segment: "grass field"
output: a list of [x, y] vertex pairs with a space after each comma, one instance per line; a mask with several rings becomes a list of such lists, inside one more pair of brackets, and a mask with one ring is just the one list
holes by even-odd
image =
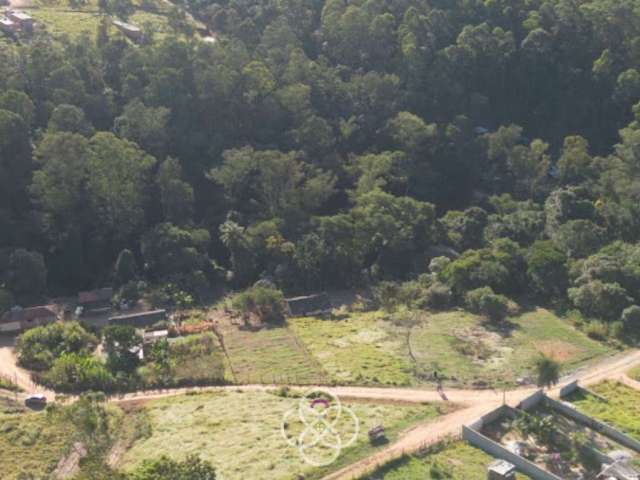
[[[422, 455], [406, 456], [383, 467], [365, 480], [438, 480], [442, 479], [457, 480], [483, 480], [487, 478], [487, 467], [494, 459], [480, 450], [464, 442], [458, 441], [438, 446], [428, 453]], [[524, 480], [530, 478], [521, 474], [517, 474], [517, 480]]]
[[67, 451], [71, 444], [75, 430], [72, 424], [62, 419], [60, 415], [43, 412], [25, 412], [7, 399], [0, 399], [0, 477], [4, 480], [16, 480], [20, 478], [46, 478], [55, 468], [59, 460]]
[[[320, 478], [327, 470], [305, 464], [300, 457], [296, 448], [290, 447], [282, 436], [281, 427], [285, 412], [298, 407], [298, 399], [263, 393], [220, 392], [216, 393], [179, 396], [150, 402], [144, 406], [151, 425], [151, 434], [146, 438], [136, 441], [121, 460], [120, 467], [128, 472], [145, 459], [155, 458], [163, 453], [178, 460], [193, 452], [212, 462], [226, 480], [245, 479], [293, 480], [304, 473], [305, 480]], [[427, 405], [413, 406], [379, 405], [357, 403], [349, 405], [360, 420], [359, 436], [355, 445], [345, 450], [331, 468], [336, 469], [371, 453], [376, 447], [368, 445], [367, 430], [380, 423], [384, 424], [391, 441], [396, 438], [401, 430], [414, 423], [432, 419], [439, 415], [441, 406]], [[297, 428], [291, 423], [288, 428], [293, 432]]]
[[[204, 385], [212, 385], [232, 382], [233, 380], [227, 359], [217, 337], [211, 331], [203, 334], [190, 335], [176, 339], [169, 344], [169, 354], [172, 367], [171, 372], [172, 384], [179, 386]], [[138, 370], [147, 385], [154, 385], [159, 381], [158, 374], [152, 361]]]
[[639, 381], [640, 381], [640, 366], [633, 368], [627, 372], [627, 375], [634, 380]]
[[588, 388], [593, 392], [607, 400], [606, 402], [592, 395], [584, 394], [583, 392], [577, 393], [567, 398], [582, 412], [611, 425], [640, 441], [640, 392], [619, 382], [606, 381]]
[[234, 326], [229, 326], [223, 330], [224, 345], [235, 380], [239, 383], [277, 383], [316, 384], [325, 382], [326, 378], [317, 361], [311, 357], [288, 328], [282, 327], [263, 329], [256, 331], [242, 330]]
[[0, 389], [2, 389], [14, 392], [21, 392], [22, 388], [15, 383], [11, 379], [6, 377], [0, 376]]
[[[96, 32], [100, 21], [97, 5], [97, 0], [89, 0], [87, 4], [77, 9], [71, 9], [68, 3], [64, 0], [36, 0], [26, 11], [38, 22], [44, 25], [48, 31], [54, 35], [66, 34], [72, 37], [76, 37], [84, 33], [88, 33], [93, 36]], [[152, 12], [139, 9], [127, 20], [141, 27], [146, 24], [151, 25], [159, 38], [170, 32], [166, 17], [167, 5], [159, 0], [156, 4], [156, 10]], [[112, 26], [112, 33], [116, 32], [116, 28]]]
[[406, 328], [397, 326], [380, 312], [352, 313], [339, 320], [325, 320], [311, 317], [290, 319], [288, 323], [334, 380], [345, 383], [404, 385], [424, 383], [435, 370], [451, 379], [452, 384], [465, 386], [482, 383], [498, 386], [514, 384], [518, 377], [533, 375], [532, 364], [540, 353], [550, 355], [561, 362], [565, 371], [571, 370], [594, 358], [610, 353], [610, 348], [591, 339], [575, 329], [565, 320], [544, 309], [537, 309], [509, 319], [511, 327], [500, 331], [486, 324], [480, 317], [461, 311], [453, 311], [434, 314], [423, 314], [419, 324], [411, 330], [410, 349], [406, 339]]

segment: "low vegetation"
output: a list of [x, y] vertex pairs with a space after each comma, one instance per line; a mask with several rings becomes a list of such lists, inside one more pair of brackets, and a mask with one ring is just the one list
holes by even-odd
[[21, 392], [22, 388], [14, 382], [11, 378], [2, 376], [0, 376], [0, 389], [2, 389], [13, 392]]
[[287, 322], [330, 376], [337, 382], [351, 383], [401, 385], [418, 384], [430, 381], [435, 370], [450, 383], [461, 385], [513, 385], [519, 377], [530, 377], [534, 382], [537, 373], [535, 362], [543, 354], [562, 364], [563, 372], [572, 370], [588, 361], [611, 352], [609, 347], [591, 339], [571, 326], [566, 320], [545, 309], [536, 309], [513, 317], [498, 325], [488, 322], [484, 318], [461, 311], [434, 313], [417, 312], [417, 320], [408, 326], [394, 320], [401, 312], [387, 314], [381, 311], [361, 313], [353, 312], [332, 320], [325, 320], [311, 317], [291, 319]]
[[216, 336], [210, 332], [198, 335], [193, 335], [178, 339], [168, 345], [168, 361], [167, 370], [163, 372], [163, 365], [156, 356], [139, 369], [139, 374], [143, 385], [151, 387], [156, 386], [175, 386], [212, 385], [224, 383], [230, 379], [225, 356]]
[[[466, 443], [459, 441], [445, 441], [420, 454], [405, 456], [380, 468], [374, 473], [366, 478], [366, 480], [439, 480], [443, 479], [456, 480], [478, 480], [486, 478], [488, 465], [495, 459], [480, 450]], [[530, 478], [518, 473], [516, 479], [523, 480]]]
[[619, 382], [611, 381], [606, 381], [588, 388], [602, 398], [599, 398], [580, 391], [568, 398], [579, 410], [624, 432], [640, 441], [640, 392]]
[[[178, 461], [193, 453], [198, 453], [202, 459], [210, 461], [222, 477], [230, 480], [251, 478], [257, 480], [283, 480], [296, 479], [302, 474], [306, 480], [319, 478], [328, 471], [305, 464], [296, 449], [288, 446], [281, 435], [281, 426], [285, 412], [298, 407], [298, 399], [285, 392], [279, 394], [263, 393], [241, 393], [228, 391], [219, 393], [186, 395], [148, 402], [144, 407], [150, 420], [149, 436], [136, 441], [121, 460], [120, 467], [126, 471], [130, 471], [140, 465], [143, 459], [165, 454]], [[369, 444], [367, 431], [375, 425], [384, 424], [390, 441], [395, 440], [401, 430], [414, 423], [433, 419], [441, 413], [441, 406], [429, 405], [403, 406], [353, 403], [349, 405], [360, 420], [360, 431], [356, 445], [343, 451], [343, 456], [330, 468], [335, 468], [371, 453], [377, 448]]]
[[284, 326], [264, 328], [256, 330], [243, 328], [233, 325], [229, 325], [220, 327], [226, 353], [233, 378], [238, 383], [253, 383], [320, 384], [327, 383], [328, 379], [319, 362], [308, 353], [294, 332]]

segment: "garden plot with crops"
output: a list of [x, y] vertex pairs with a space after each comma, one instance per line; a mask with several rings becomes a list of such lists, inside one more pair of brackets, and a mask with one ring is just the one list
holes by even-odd
[[622, 454], [632, 459], [636, 459], [636, 454], [617, 442], [543, 405], [539, 405], [533, 410], [526, 412], [518, 412], [514, 418], [502, 418], [485, 426], [482, 433], [504, 447], [538, 465], [539, 467], [567, 480], [594, 480], [601, 471], [600, 453], [608, 456]]

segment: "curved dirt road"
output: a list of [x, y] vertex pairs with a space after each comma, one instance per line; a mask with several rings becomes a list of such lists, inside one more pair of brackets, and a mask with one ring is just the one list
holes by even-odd
[[[406, 453], [413, 453], [448, 436], [459, 436], [463, 425], [471, 422], [502, 404], [503, 400], [513, 407], [537, 389], [529, 387], [520, 388], [509, 391], [452, 389], [444, 391], [444, 397], [435, 390], [408, 388], [357, 387], [343, 386], [317, 386], [343, 399], [362, 400], [399, 403], [416, 403], [448, 401], [463, 408], [432, 421], [420, 424], [405, 431], [397, 442], [367, 458], [363, 459], [325, 477], [324, 480], [351, 480], [370, 473], [376, 466], [397, 458]], [[640, 383], [626, 377], [625, 372], [634, 366], [640, 364], [640, 350], [632, 350], [581, 369], [562, 379], [558, 386], [549, 391], [549, 395], [558, 396], [560, 388], [575, 380], [579, 380], [582, 385], [594, 384], [607, 379], [616, 379], [638, 388]], [[144, 401], [192, 392], [239, 391], [273, 391], [282, 385], [259, 385], [253, 384], [206, 387], [184, 388], [138, 392], [109, 398], [115, 403]], [[29, 393], [36, 391], [44, 393], [52, 401], [56, 393], [40, 389], [31, 382], [29, 372], [17, 366], [13, 346], [13, 339], [0, 338], [0, 374], [16, 380], [19, 386]], [[290, 387], [295, 390], [305, 390], [316, 387]]]
[[[359, 478], [372, 472], [379, 465], [386, 463], [407, 453], [413, 453], [435, 443], [448, 436], [460, 436], [463, 425], [470, 423], [499, 406], [502, 402], [502, 396], [499, 392], [483, 391], [446, 391], [446, 395], [453, 401], [468, 407], [442, 417], [433, 422], [421, 424], [407, 431], [397, 442], [367, 458], [347, 466], [323, 478], [323, 480], [350, 480]], [[640, 350], [636, 350], [607, 359], [590, 367], [584, 368], [562, 379], [560, 383], [546, 394], [558, 397], [561, 388], [574, 380], [579, 380], [582, 385], [588, 385], [609, 379], [620, 380], [636, 388], [640, 387], [640, 383], [628, 378], [625, 373], [630, 368], [640, 363]], [[507, 404], [515, 406], [537, 389], [524, 388], [505, 392], [505, 399]], [[418, 392], [408, 391], [404, 394], [410, 396]]]

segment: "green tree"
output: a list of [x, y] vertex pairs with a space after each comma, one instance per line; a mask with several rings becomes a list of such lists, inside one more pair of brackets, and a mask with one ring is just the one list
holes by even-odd
[[625, 308], [631, 304], [632, 298], [628, 295], [626, 290], [617, 283], [604, 283], [599, 280], [594, 280], [577, 287], [568, 289], [568, 295], [573, 304], [578, 308], [583, 315], [596, 318], [610, 320], [617, 320]]
[[120, 371], [128, 373], [133, 373], [139, 364], [139, 359], [136, 351], [142, 348], [142, 337], [138, 335], [134, 327], [122, 325], [113, 325], [105, 328], [102, 333], [104, 346], [104, 349], [108, 356], [107, 361], [107, 366], [109, 370], [115, 373]]
[[116, 118], [114, 124], [114, 130], [121, 137], [132, 141], [140, 145], [144, 150], [159, 158], [163, 158], [166, 154], [167, 143], [169, 138], [167, 129], [171, 111], [165, 107], [147, 107], [140, 99], [136, 99], [125, 105], [122, 115]]
[[335, 181], [331, 174], [325, 173], [301, 160], [300, 155], [296, 152], [285, 153], [273, 150], [258, 151], [250, 147], [225, 151], [223, 155], [223, 165], [211, 171], [208, 176], [222, 186], [231, 205], [236, 210], [252, 214], [259, 218], [289, 217], [298, 215], [304, 212], [311, 213], [323, 204], [333, 194]]
[[45, 326], [35, 327], [23, 333], [18, 339], [16, 347], [20, 364], [30, 369], [41, 371], [49, 369], [55, 360], [64, 354], [78, 354], [82, 356], [89, 354], [98, 343], [98, 338], [85, 330], [78, 322], [56, 322]]
[[86, 117], [83, 110], [73, 105], [63, 104], [57, 106], [53, 111], [49, 120], [47, 127], [48, 132], [54, 133], [63, 132], [76, 133], [86, 137], [91, 137], [94, 133], [94, 128]]
[[21, 91], [12, 90], [8, 90], [1, 94], [0, 95], [0, 109], [3, 110], [8, 111], [20, 116], [27, 127], [32, 126], [34, 119], [35, 105], [27, 94]]
[[89, 203], [97, 221], [96, 226], [105, 233], [117, 239], [123, 239], [135, 231], [142, 225], [144, 218], [144, 204], [150, 172], [155, 163], [155, 159], [145, 153], [134, 143], [120, 139], [111, 133], [99, 132], [90, 140], [87, 158], [87, 173], [86, 184]]
[[237, 295], [233, 298], [232, 305], [235, 310], [248, 322], [253, 317], [257, 318], [259, 321], [274, 324], [283, 323], [285, 316], [285, 302], [284, 297], [281, 291], [272, 287], [262, 286], [254, 286]]
[[114, 271], [115, 279], [119, 285], [123, 285], [135, 279], [137, 274], [136, 262], [133, 253], [128, 249], [123, 249], [118, 255]]
[[13, 294], [20, 298], [32, 298], [41, 295], [46, 290], [46, 282], [47, 272], [43, 256], [37, 252], [33, 252], [20, 248], [12, 252], [9, 258], [7, 274], [7, 283]]
[[470, 311], [484, 315], [490, 320], [495, 321], [502, 321], [507, 316], [509, 308], [509, 302], [506, 296], [495, 294], [490, 287], [477, 288], [466, 293], [465, 297], [465, 301]]
[[537, 385], [541, 387], [545, 387], [549, 388], [558, 383], [559, 379], [561, 366], [558, 362], [547, 356], [541, 355], [535, 362], [535, 366], [537, 377]]
[[193, 190], [190, 184], [181, 179], [182, 175], [182, 170], [178, 160], [171, 158], [167, 158], [160, 166], [157, 176], [157, 182], [160, 188], [161, 200], [165, 220], [178, 225], [183, 225], [190, 222], [193, 212], [194, 195]]
[[533, 243], [527, 256], [527, 273], [536, 292], [546, 297], [557, 297], [562, 295], [566, 290], [568, 281], [568, 277], [566, 264], [567, 260], [567, 256], [550, 241], [541, 240]]
[[176, 461], [164, 456], [156, 460], [145, 460], [142, 465], [129, 475], [130, 480], [215, 480], [216, 476], [215, 469], [210, 463], [200, 459], [196, 456], [190, 456], [181, 462]]

